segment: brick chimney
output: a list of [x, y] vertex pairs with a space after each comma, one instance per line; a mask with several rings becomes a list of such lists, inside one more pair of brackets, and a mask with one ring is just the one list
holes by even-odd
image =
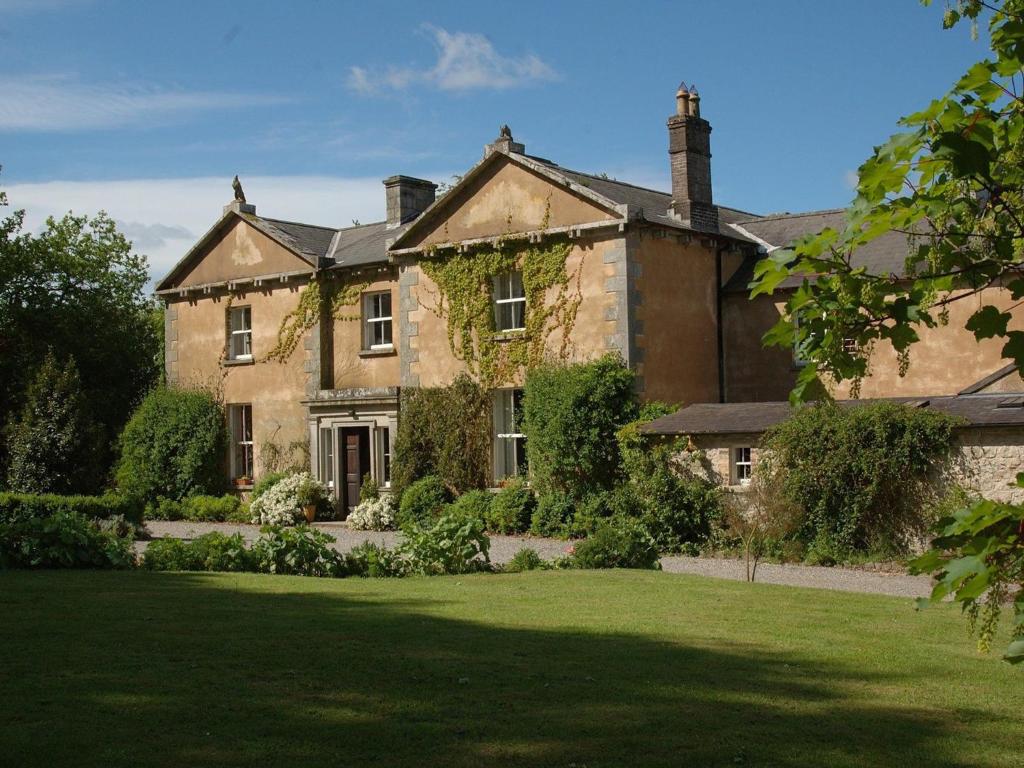
[[398, 175], [387, 178], [383, 181], [386, 191], [386, 210], [387, 228], [397, 227], [414, 219], [435, 201], [437, 185], [430, 181], [402, 175]]
[[514, 141], [509, 125], [505, 124], [500, 127], [498, 138], [492, 143], [485, 145], [485, 150], [484, 157], [488, 156], [497, 150], [507, 153], [525, 154], [525, 145]]
[[712, 198], [710, 137], [711, 127], [709, 122], [700, 117], [699, 95], [695, 87], [681, 83], [676, 95], [676, 114], [668, 119], [669, 144], [672, 184], [672, 203], [670, 212], [696, 230], [716, 233], [719, 229], [718, 214]]

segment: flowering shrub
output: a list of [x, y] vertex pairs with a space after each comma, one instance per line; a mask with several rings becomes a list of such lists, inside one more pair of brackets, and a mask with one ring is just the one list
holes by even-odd
[[355, 507], [347, 519], [353, 529], [359, 530], [380, 531], [391, 530], [395, 527], [396, 519], [393, 502], [389, 495], [376, 498], [365, 500]]
[[[302, 495], [308, 494], [311, 484], [319, 484], [306, 472], [287, 476], [279, 481], [251, 503], [252, 523], [267, 525], [292, 525], [302, 518]], [[326, 498], [328, 492], [324, 488], [322, 496]]]

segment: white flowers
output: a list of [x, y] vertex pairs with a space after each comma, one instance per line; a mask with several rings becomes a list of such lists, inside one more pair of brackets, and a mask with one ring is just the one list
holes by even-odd
[[354, 508], [347, 519], [353, 529], [360, 530], [382, 531], [392, 529], [395, 525], [396, 521], [393, 504], [389, 495], [364, 501]]
[[250, 510], [253, 516], [252, 522], [256, 524], [273, 525], [292, 525], [302, 517], [302, 511], [299, 501], [299, 489], [307, 484], [316, 482], [307, 472], [287, 476], [276, 483], [251, 503]]

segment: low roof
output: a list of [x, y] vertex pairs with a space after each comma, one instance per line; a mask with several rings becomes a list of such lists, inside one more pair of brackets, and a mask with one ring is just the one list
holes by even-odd
[[[649, 434], [666, 435], [700, 435], [759, 434], [789, 418], [795, 409], [787, 402], [781, 401], [749, 403], [699, 403], [690, 405], [642, 426], [641, 431]], [[1024, 394], [999, 393], [969, 395], [893, 398], [837, 401], [841, 407], [853, 407], [880, 402], [901, 403], [912, 407], [927, 408], [965, 419], [967, 426], [982, 427], [1024, 426]]]
[[[845, 208], [798, 213], [787, 213], [732, 221], [732, 227], [755, 240], [769, 250], [788, 247], [802, 237], [819, 233], [828, 227], [840, 231], [845, 227]], [[891, 274], [902, 276], [905, 272], [905, 261], [910, 252], [908, 236], [897, 232], [888, 232], [876, 238], [853, 252], [851, 259], [853, 267], [864, 267], [874, 274]], [[747, 293], [753, 276], [753, 269], [756, 259], [746, 261], [724, 287], [727, 293]], [[794, 288], [800, 286], [803, 276], [788, 277], [780, 283], [780, 288]]]

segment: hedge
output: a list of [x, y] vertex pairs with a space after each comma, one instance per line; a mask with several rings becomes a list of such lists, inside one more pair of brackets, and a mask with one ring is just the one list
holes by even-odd
[[123, 496], [109, 493], [101, 496], [62, 495], [52, 494], [29, 494], [0, 492], [0, 523], [11, 524], [31, 519], [47, 518], [59, 513], [74, 513], [93, 520], [108, 519], [119, 515], [133, 522], [140, 523], [142, 519], [142, 509], [140, 505]]

